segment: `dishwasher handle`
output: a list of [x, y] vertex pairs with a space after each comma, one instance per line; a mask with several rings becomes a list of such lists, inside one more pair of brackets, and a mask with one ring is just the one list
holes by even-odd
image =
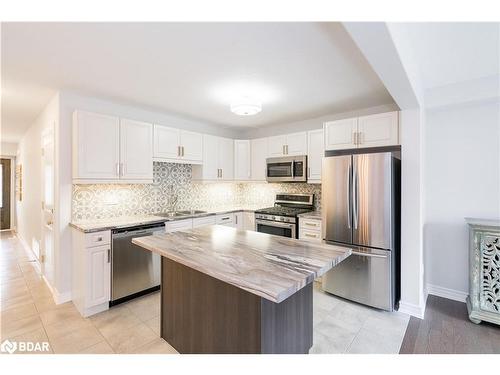
[[156, 232], [163, 231], [165, 226], [163, 222], [159, 225], [145, 227], [143, 226], [134, 228], [134, 227], [115, 229], [112, 232], [112, 237], [115, 238], [129, 237], [140, 236], [145, 236], [150, 235]]

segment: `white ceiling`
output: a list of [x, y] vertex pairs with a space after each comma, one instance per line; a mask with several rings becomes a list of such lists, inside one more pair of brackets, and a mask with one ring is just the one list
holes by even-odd
[[500, 23], [475, 23], [408, 23], [404, 25], [419, 66], [424, 88], [428, 89], [493, 76], [498, 76], [500, 72]]
[[[393, 102], [392, 98], [343, 28], [340, 23], [61, 23], [2, 23], [2, 140], [18, 140], [56, 90], [65, 89], [121, 100], [167, 111], [225, 126], [244, 127], [255, 127], [298, 120]], [[257, 96], [263, 101], [263, 112], [253, 117], [238, 117], [229, 111], [229, 101], [240, 92]]]

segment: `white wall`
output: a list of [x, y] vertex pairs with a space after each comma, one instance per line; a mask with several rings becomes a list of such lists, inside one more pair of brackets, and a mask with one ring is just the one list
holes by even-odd
[[16, 156], [18, 147], [18, 145], [17, 143], [5, 142], [1, 142], [0, 149], [0, 155], [3, 156]]
[[399, 110], [399, 108], [396, 104], [392, 103], [390, 104], [355, 110], [347, 112], [335, 113], [315, 118], [305, 120], [279, 124], [258, 128], [253, 128], [241, 131], [240, 139], [251, 139], [271, 136], [295, 132], [319, 129], [323, 127], [324, 122], [368, 115]]
[[58, 99], [57, 94], [47, 105], [30, 127], [19, 143], [16, 163], [22, 165], [22, 201], [16, 201], [17, 227], [17, 231], [20, 238], [31, 248], [33, 240], [41, 242], [41, 203], [42, 199], [41, 182], [41, 140], [43, 131], [57, 120], [58, 116]]
[[468, 233], [463, 217], [500, 218], [500, 102], [489, 101], [481, 103], [466, 104], [427, 111], [427, 120], [425, 150], [426, 195], [425, 236], [426, 260], [426, 278], [432, 289], [446, 288], [458, 296], [468, 294]]

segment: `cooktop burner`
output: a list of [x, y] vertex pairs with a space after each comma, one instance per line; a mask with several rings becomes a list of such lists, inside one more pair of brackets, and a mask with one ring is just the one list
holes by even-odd
[[257, 213], [272, 215], [287, 216], [293, 217], [298, 215], [299, 214], [311, 211], [313, 210], [313, 207], [309, 208], [280, 206], [275, 206], [267, 208], [261, 209], [254, 211]]

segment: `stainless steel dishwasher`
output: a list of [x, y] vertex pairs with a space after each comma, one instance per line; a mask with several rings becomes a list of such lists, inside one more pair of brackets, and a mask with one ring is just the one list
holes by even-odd
[[111, 297], [110, 306], [118, 304], [139, 296], [152, 292], [160, 288], [161, 257], [132, 243], [133, 238], [149, 236], [159, 232], [164, 233], [165, 229], [164, 222], [151, 224], [117, 229], [112, 230], [112, 241], [111, 256], [112, 268], [111, 281]]

